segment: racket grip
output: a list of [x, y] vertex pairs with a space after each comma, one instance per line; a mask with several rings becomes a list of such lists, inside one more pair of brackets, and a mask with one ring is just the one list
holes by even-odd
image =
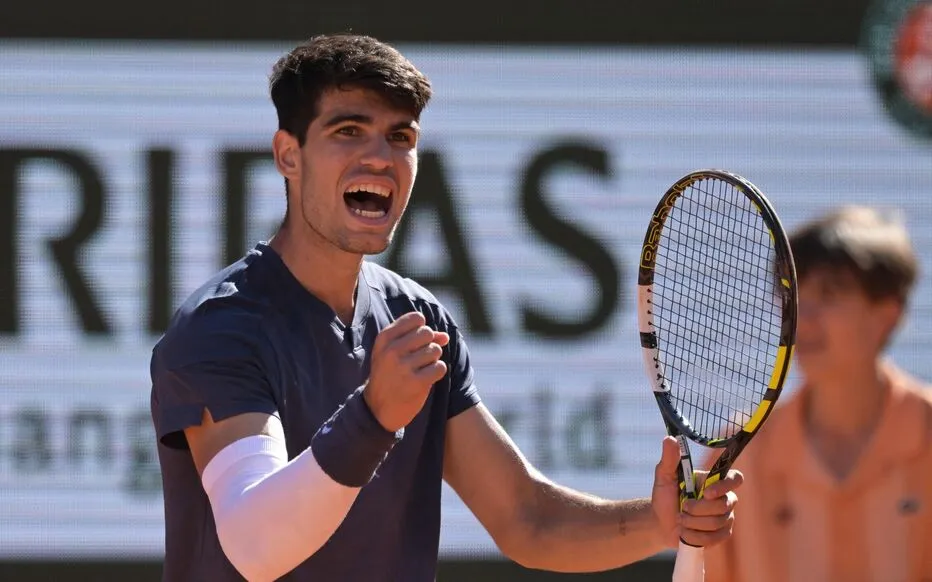
[[672, 578], [672, 582], [704, 582], [704, 553], [703, 548], [688, 545], [681, 541], [677, 551]]

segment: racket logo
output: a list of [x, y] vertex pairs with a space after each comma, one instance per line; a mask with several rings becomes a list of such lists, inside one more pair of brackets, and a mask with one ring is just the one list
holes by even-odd
[[679, 195], [678, 192], [673, 195], [666, 197], [662, 204], [656, 210], [652, 217], [642, 249], [640, 267], [644, 269], [653, 270], [656, 260], [656, 253], [664, 224]]

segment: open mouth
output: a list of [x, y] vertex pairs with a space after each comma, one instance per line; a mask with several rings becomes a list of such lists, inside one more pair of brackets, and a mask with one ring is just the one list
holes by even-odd
[[387, 187], [374, 184], [360, 184], [350, 187], [344, 194], [344, 199], [348, 208], [352, 213], [365, 218], [376, 219], [385, 217], [391, 208], [392, 200], [392, 191]]

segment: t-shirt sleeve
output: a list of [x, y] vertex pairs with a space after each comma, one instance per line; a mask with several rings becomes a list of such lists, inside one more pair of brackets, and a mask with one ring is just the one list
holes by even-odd
[[215, 421], [250, 412], [277, 414], [278, 407], [271, 384], [270, 366], [264, 336], [248, 315], [237, 317], [209, 317], [166, 335], [153, 351], [150, 370], [152, 382], [152, 416], [158, 438], [164, 445], [174, 448], [188, 448], [182, 430], [201, 423], [204, 409], [208, 409]]
[[469, 351], [465, 339], [459, 329], [449, 316], [447, 317], [449, 323], [447, 328], [450, 336], [449, 349], [449, 358], [448, 362], [450, 378], [450, 397], [448, 411], [448, 418], [452, 418], [474, 406], [480, 402], [480, 397], [474, 379], [475, 374], [470, 361]]

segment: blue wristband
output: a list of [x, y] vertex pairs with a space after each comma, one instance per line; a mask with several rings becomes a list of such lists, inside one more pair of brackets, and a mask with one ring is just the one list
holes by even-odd
[[382, 427], [369, 408], [363, 397], [363, 387], [354, 391], [329, 419], [320, 427], [312, 439], [311, 446], [314, 456], [321, 469], [336, 482], [349, 487], [361, 487], [369, 483], [393, 446], [403, 437], [404, 428], [396, 432], [391, 432]]

